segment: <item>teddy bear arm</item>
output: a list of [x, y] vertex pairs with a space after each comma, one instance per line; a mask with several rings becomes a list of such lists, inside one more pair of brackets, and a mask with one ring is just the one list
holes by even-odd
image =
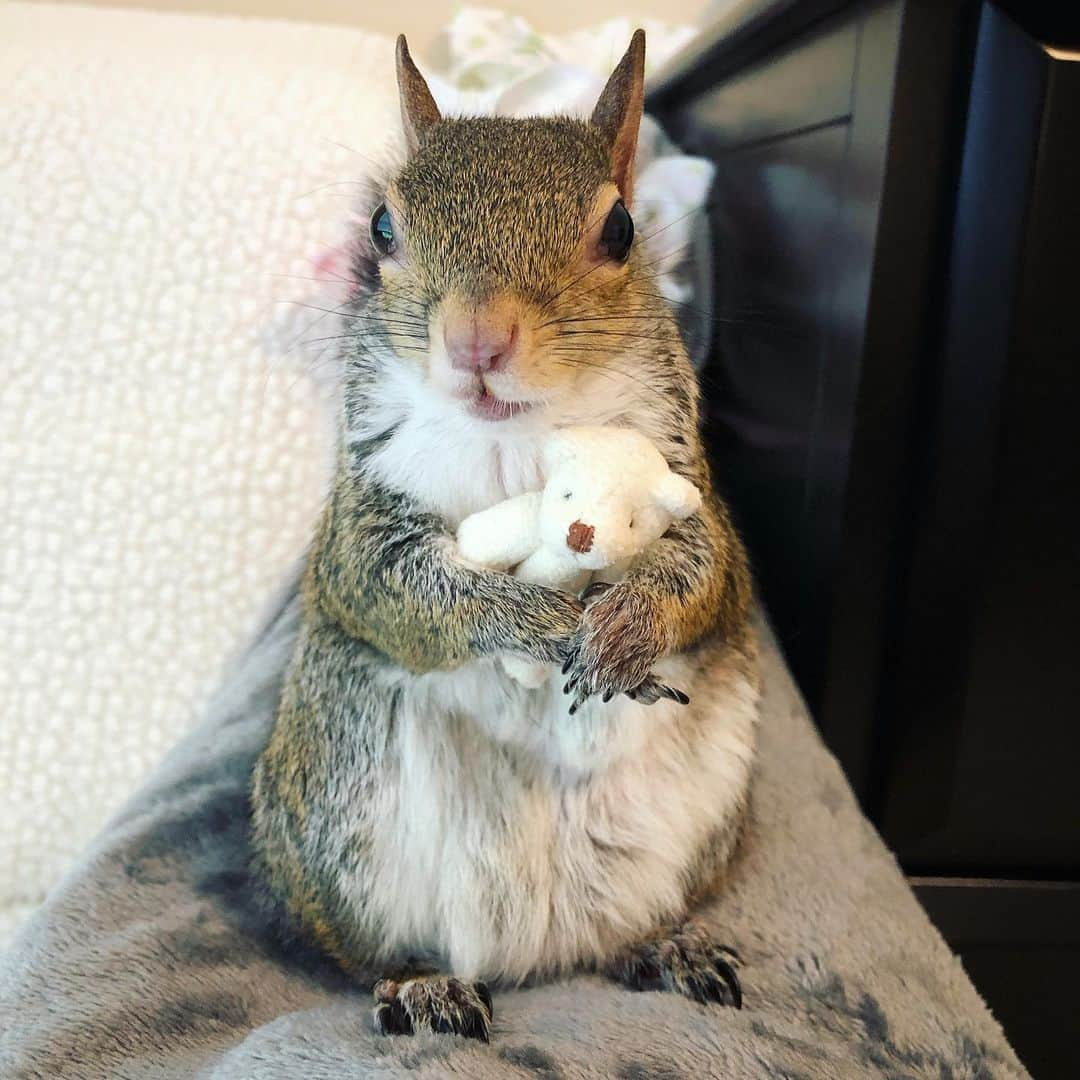
[[539, 547], [518, 565], [515, 576], [522, 580], [568, 591], [578, 591], [578, 583], [584, 577], [587, 581], [589, 573], [578, 568], [572, 558], [565, 557], [549, 548]]
[[459, 553], [467, 560], [489, 568], [503, 570], [521, 563], [536, 550], [539, 538], [540, 493], [526, 493], [503, 501], [490, 508], [473, 514], [464, 519], [458, 529], [457, 540]]

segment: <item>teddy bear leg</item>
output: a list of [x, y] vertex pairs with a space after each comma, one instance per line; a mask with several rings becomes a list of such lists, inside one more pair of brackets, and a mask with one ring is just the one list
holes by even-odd
[[512, 656], [501, 657], [501, 662], [505, 671], [521, 685], [529, 689], [537, 689], [546, 682], [552, 669], [550, 665], [546, 665]]

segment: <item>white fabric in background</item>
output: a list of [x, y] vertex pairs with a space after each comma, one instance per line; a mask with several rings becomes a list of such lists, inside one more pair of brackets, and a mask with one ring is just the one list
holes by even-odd
[[254, 340], [278, 298], [303, 297], [311, 283], [273, 275], [311, 275], [305, 255], [322, 244], [341, 215], [348, 186], [313, 189], [357, 175], [365, 161], [336, 144], [379, 146], [397, 119], [391, 42], [357, 30], [49, 5], [9, 4], [0, 14], [0, 936], [43, 895], [73, 856], [199, 714], [218, 673], [308, 536], [323, 482], [327, 426], [318, 395], [299, 358], [265, 353]]

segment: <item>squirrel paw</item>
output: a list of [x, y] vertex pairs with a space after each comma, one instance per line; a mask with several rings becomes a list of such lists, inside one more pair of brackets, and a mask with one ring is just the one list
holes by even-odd
[[740, 960], [734, 949], [715, 943], [702, 925], [686, 923], [671, 932], [635, 945], [609, 963], [606, 970], [608, 975], [628, 988], [639, 991], [665, 991], [678, 993], [702, 1003], [713, 1002], [738, 1009], [742, 1007], [742, 991], [736, 972]]
[[605, 586], [597, 584], [585, 592], [586, 607], [580, 626], [571, 643], [570, 653], [563, 667], [563, 673], [569, 675], [563, 692], [572, 696], [571, 715], [592, 695], [601, 694], [605, 702], [620, 692], [644, 704], [651, 704], [664, 697], [687, 705], [689, 699], [682, 691], [659, 683], [649, 674], [651, 666], [664, 650], [664, 631], [648, 599], [623, 585]]
[[400, 981], [385, 979], [378, 982], [374, 987], [375, 1007], [373, 1013], [374, 1025], [378, 1033], [390, 1035], [424, 1032], [455, 1034], [488, 1042], [493, 1011], [492, 996], [484, 982], [466, 982], [450, 976], [432, 975]]

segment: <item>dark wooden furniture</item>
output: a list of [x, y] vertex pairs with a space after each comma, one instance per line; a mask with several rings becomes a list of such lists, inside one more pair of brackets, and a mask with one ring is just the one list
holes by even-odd
[[899, 856], [927, 909], [957, 950], [1036, 1077], [1066, 1075], [1076, 1059], [1071, 1029], [1080, 1013], [1080, 800], [1074, 775], [1080, 747], [1080, 57], [1062, 8], [976, 1], [778, 2], [741, 4], [652, 85], [648, 105], [683, 146], [719, 164], [711, 211], [716, 289], [714, 347], [705, 375], [710, 439], [720, 480], [736, 509], [780, 638], [813, 712], [869, 814]]

